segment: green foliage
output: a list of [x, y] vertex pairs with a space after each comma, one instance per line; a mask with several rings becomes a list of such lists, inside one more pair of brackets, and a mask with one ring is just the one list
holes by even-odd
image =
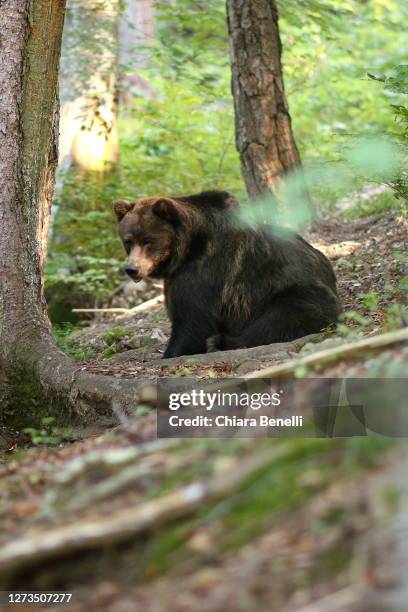
[[[224, 0], [173, 0], [155, 1], [155, 34], [141, 51], [148, 60], [137, 72], [148, 81], [153, 93], [150, 97], [137, 97], [129, 108], [122, 108], [120, 121], [121, 163], [116, 172], [101, 181], [100, 177], [69, 171], [58, 200], [47, 268], [47, 290], [51, 296], [66, 290], [75, 305], [99, 306], [107, 303], [109, 295], [123, 279], [120, 272], [124, 266], [125, 254], [116, 234], [116, 224], [110, 202], [117, 198], [136, 198], [157, 193], [177, 194], [218, 187], [233, 191], [245, 202], [245, 195], [235, 143], [233, 106], [231, 97], [228, 39]], [[407, 122], [404, 98], [407, 89], [402, 40], [408, 7], [404, 0], [383, 0], [359, 1], [290, 0], [279, 3], [285, 82], [296, 138], [306, 170], [307, 186], [317, 204], [325, 207], [350, 192], [359, 189], [365, 181], [391, 181], [398, 196], [406, 193], [406, 176], [401, 173], [395, 180], [395, 168], [403, 161], [391, 138], [405, 138]], [[304, 197], [304, 179], [295, 173], [283, 188], [282, 199], [289, 202], [290, 215], [279, 219], [285, 224], [301, 228], [311, 218]], [[379, 212], [395, 205], [387, 194], [378, 198]], [[63, 320], [68, 315], [57, 306], [51, 310], [54, 320]], [[378, 74], [385, 87], [378, 87], [367, 74]], [[267, 201], [268, 221], [278, 207]], [[365, 203], [357, 207], [350, 215], [364, 213]], [[89, 53], [98, 55], [93, 42]], [[397, 112], [398, 124], [394, 119], [393, 111]]]
[[360, 295], [362, 305], [370, 311], [375, 311], [378, 307], [380, 303], [380, 299], [381, 299], [377, 292], [373, 291], [369, 291], [368, 293]]
[[[399, 127], [397, 135], [404, 153], [404, 157], [398, 177], [393, 180], [391, 184], [398, 198], [408, 201], [408, 173], [406, 170], [406, 164], [408, 157], [408, 107], [404, 98], [404, 103], [397, 104], [395, 103], [390, 105], [394, 111], [396, 122]], [[384, 84], [384, 90], [393, 94], [397, 94], [408, 95], [408, 64], [395, 66], [391, 76], [375, 76], [370, 74], [369, 77]]]
[[[403, 304], [396, 303], [389, 305], [386, 309], [386, 315], [384, 324], [381, 330], [385, 333], [392, 330], [400, 328], [403, 320], [408, 318], [408, 310], [407, 306]], [[405, 371], [406, 369], [406, 363], [405, 365]]]
[[228, 53], [219, 53], [219, 51], [228, 51], [228, 39], [225, 6], [222, 0], [175, 0], [171, 2], [155, 1], [156, 22], [157, 27], [155, 40], [150, 42], [148, 49], [149, 54], [153, 59], [149, 72], [155, 71], [162, 80], [164, 68], [169, 80], [191, 84], [194, 89], [199, 89], [212, 99], [219, 88], [223, 88], [225, 94], [229, 85], [229, 58]]
[[[352, 311], [347, 313], [346, 312], [347, 316], [342, 315], [340, 318], [340, 321], [345, 321], [337, 323], [337, 332], [342, 335], [342, 336], [351, 340], [359, 336], [362, 330], [363, 329], [368, 327], [370, 323], [367, 319], [363, 317], [358, 313]], [[352, 327], [346, 324], [350, 322], [358, 324]]]
[[143, 404], [139, 404], [135, 409], [133, 414], [137, 417], [142, 417], [147, 415], [154, 411], [153, 410], [150, 406]]
[[390, 92], [408, 94], [408, 65], [399, 65], [394, 68], [394, 74], [390, 76], [385, 76], [381, 77], [370, 74], [368, 76], [374, 80], [381, 81], [384, 85], [384, 89], [390, 91]]
[[[221, 113], [211, 104], [203, 106], [204, 101], [200, 91], [187, 89], [179, 84], [164, 82], [160, 84], [161, 94], [157, 100], [140, 99], [135, 101], [133, 109], [121, 120], [122, 153], [126, 162], [133, 194], [138, 197], [148, 194], [164, 192], [172, 194], [183, 193], [192, 193], [198, 190], [223, 187], [239, 193], [243, 191], [239, 166], [234, 148], [233, 123], [232, 109], [227, 104]], [[138, 172], [131, 175], [131, 168], [138, 168]]]
[[[367, 69], [378, 70], [386, 74], [404, 57], [404, 50], [400, 43], [403, 33], [403, 24], [408, 12], [405, 2], [383, 1], [364, 2], [334, 2], [324, 8], [325, 3], [315, 2], [315, 8], [305, 20], [297, 2], [280, 4], [282, 12], [281, 29], [284, 52], [283, 59], [287, 89], [296, 137], [302, 153], [308, 158], [338, 159], [340, 151], [347, 142], [349, 135], [382, 133], [392, 128], [392, 118], [387, 107], [388, 93], [374, 88], [367, 77]], [[323, 15], [321, 20], [317, 19], [317, 14]], [[301, 4], [309, 5], [307, 1]]]
[[59, 349], [76, 361], [83, 361], [92, 358], [95, 354], [94, 350], [89, 347], [82, 349], [74, 349], [69, 340], [69, 336], [78, 328], [69, 322], [59, 324], [54, 324], [53, 329], [53, 335], [56, 343]]
[[77, 95], [83, 95], [83, 91], [89, 91], [89, 97], [97, 98], [100, 92], [93, 81], [95, 73], [99, 74], [102, 79], [109, 80], [112, 63], [108, 56], [116, 53], [116, 39], [117, 15], [110, 9], [109, 4], [103, 0], [84, 1], [80, 0], [68, 0], [63, 36], [64, 62], [61, 63], [61, 71], [62, 83], [69, 83], [70, 89], [64, 93], [72, 99]]
[[383, 213], [388, 211], [397, 209], [399, 206], [398, 202], [395, 197], [394, 193], [390, 191], [385, 191], [383, 192], [368, 198], [363, 199], [357, 197], [355, 205], [343, 212], [343, 218], [351, 220], [355, 219]]
[[[382, 182], [386, 177], [390, 179], [397, 175], [401, 158], [399, 149], [390, 139], [382, 138], [354, 138], [343, 152], [343, 160], [334, 166], [316, 162], [308, 167], [290, 172], [280, 184], [275, 195], [269, 195], [241, 208], [240, 217], [244, 223], [279, 223], [283, 229], [287, 227], [301, 231], [311, 222], [312, 214], [308, 193], [319, 196], [320, 184], [326, 185], [325, 196], [327, 205], [331, 193], [334, 201], [349, 190], [358, 176], [362, 182], [368, 180]], [[352, 219], [399, 208], [399, 204], [390, 190], [368, 198], [357, 194], [350, 196], [356, 202], [343, 213], [346, 218]]]
[[[267, 529], [298, 508], [305, 506], [314, 495], [326, 490], [332, 483], [348, 477], [364, 476], [366, 470], [382, 463], [391, 446], [390, 438], [372, 437], [337, 439], [292, 440], [288, 442], [270, 440], [265, 443], [275, 447], [284, 444], [285, 450], [282, 456], [261, 468], [241, 483], [240, 487], [225, 499], [205, 504], [192, 519], [157, 532], [146, 544], [139, 556], [141, 575], [152, 576], [168, 571], [177, 564], [188, 558], [190, 567], [198, 562], [197, 553], [186, 545], [192, 535], [201, 529], [208, 530], [214, 529], [216, 535], [210, 547], [210, 553], [214, 558], [227, 550], [233, 550], [252, 542]], [[348, 512], [334, 516], [332, 505], [328, 504], [327, 511], [322, 513], [315, 527], [323, 530], [333, 524], [347, 520]], [[341, 559], [337, 559], [337, 547], [331, 548], [333, 558], [329, 568], [322, 565], [317, 580], [321, 579], [322, 571], [335, 573], [343, 568], [344, 551], [341, 551]], [[194, 467], [186, 477], [189, 482], [197, 481], [198, 476], [207, 476], [208, 462], [194, 462]], [[169, 483], [173, 490], [181, 484], [187, 484], [183, 471], [182, 480], [169, 476], [163, 488], [167, 492]]]
[[117, 285], [122, 256], [122, 248], [115, 231], [116, 225], [111, 203], [121, 193], [120, 182], [116, 176], [112, 175], [102, 180], [100, 176], [88, 174], [72, 169], [66, 175], [62, 194], [57, 198], [55, 204], [57, 208], [50, 248], [51, 252], [47, 264], [47, 287], [51, 288], [57, 282], [75, 286], [83, 294], [91, 294], [97, 299], [105, 295]]
[[30, 438], [33, 445], [38, 446], [42, 445], [53, 446], [59, 445], [63, 439], [62, 430], [54, 425], [55, 417], [44, 417], [41, 421], [41, 426], [39, 429], [32, 427], [22, 429]]
[[173, 193], [191, 193], [196, 190], [221, 187], [239, 192], [244, 192], [238, 159], [235, 149], [234, 120], [230, 84], [230, 73], [225, 6], [223, 0], [194, 1], [188, 0], [176, 0], [172, 2], [155, 2], [156, 33], [154, 39], [150, 40], [145, 50], [149, 58], [148, 67], [137, 71], [149, 82], [155, 93], [149, 98], [137, 98], [130, 108], [121, 113], [121, 150], [124, 168], [135, 197], [162, 192]]
[[368, 178], [375, 178], [379, 181], [383, 181], [393, 177], [398, 161], [398, 152], [396, 146], [390, 141], [385, 139], [379, 140], [378, 138], [372, 139], [365, 138], [353, 143], [345, 152], [345, 157], [354, 168]]
[[107, 332], [103, 335], [103, 338], [109, 346], [110, 346], [116, 342], [116, 341], [129, 335], [129, 331], [123, 328], [119, 327], [113, 327]]

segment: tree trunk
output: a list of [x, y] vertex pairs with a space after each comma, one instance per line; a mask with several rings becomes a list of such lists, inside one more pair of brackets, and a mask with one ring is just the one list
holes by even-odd
[[[119, 158], [119, 140], [117, 120], [118, 100], [118, 38], [120, 7], [119, 0], [68, 0], [71, 15], [70, 26], [70, 42], [72, 53], [75, 57], [76, 70], [74, 74], [71, 67], [64, 71], [74, 77], [71, 90], [76, 92], [77, 98], [71, 118], [75, 123], [72, 144], [72, 158], [75, 165], [85, 171], [108, 172], [115, 169]], [[65, 133], [73, 131], [68, 125], [64, 125]], [[80, 110], [75, 114], [75, 108]]]
[[145, 78], [140, 74], [140, 70], [147, 67], [150, 63], [150, 48], [154, 40], [155, 21], [154, 12], [154, 0], [127, 0], [120, 17], [119, 28], [119, 56], [121, 72], [120, 77], [120, 107], [131, 106], [137, 97], [156, 98], [155, 90]]
[[65, 0], [9, 0], [0, 3], [0, 257], [0, 418], [18, 425], [35, 421], [43, 411], [59, 414], [62, 408], [70, 408], [78, 417], [94, 419], [99, 410], [111, 417], [113, 408], [133, 406], [135, 401], [134, 384], [122, 385], [120, 395], [118, 380], [80, 373], [80, 368], [57, 349], [52, 339], [43, 292], [43, 271], [47, 240], [47, 232], [57, 159], [58, 109], [57, 88], [61, 38], [64, 18]]
[[278, 25], [278, 13], [275, 0], [227, 0], [227, 8], [232, 74], [232, 90], [234, 99], [237, 149], [240, 155], [242, 170], [248, 193], [251, 198], [256, 198], [276, 191], [281, 176], [301, 163], [293, 135], [287, 101], [285, 96], [281, 61], [281, 44]]

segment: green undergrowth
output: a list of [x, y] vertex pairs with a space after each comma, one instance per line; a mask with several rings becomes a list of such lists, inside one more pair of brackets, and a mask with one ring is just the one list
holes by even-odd
[[67, 322], [60, 324], [55, 324], [53, 327], [53, 335], [58, 348], [68, 356], [75, 361], [84, 361], [93, 358], [96, 354], [94, 349], [90, 347], [76, 348], [73, 345], [70, 341], [70, 337], [72, 333], [81, 329], [83, 327], [74, 325], [71, 323]]
[[129, 331], [122, 327], [112, 327], [110, 330], [103, 335], [103, 338], [109, 346], [113, 345], [115, 342], [129, 335]]
[[[55, 215], [46, 272], [46, 287], [53, 322], [76, 321], [72, 308], [100, 306], [109, 302], [109, 297], [124, 280], [125, 253], [117, 235], [116, 220], [112, 210], [112, 200], [120, 198], [135, 199], [146, 195], [191, 193], [216, 188], [232, 191], [245, 204], [247, 200], [235, 143], [233, 102], [231, 93], [227, 22], [223, 0], [193, 3], [189, 0], [175, 0], [171, 3], [155, 3], [155, 32], [144, 52], [149, 60], [138, 68], [138, 76], [148, 84], [148, 92], [134, 96], [129, 105], [120, 107], [120, 161], [114, 173], [105, 176], [85, 174], [70, 168], [55, 201]], [[320, 213], [348, 194], [361, 191], [366, 182], [389, 182], [399, 195], [405, 194], [400, 182], [379, 171], [387, 161], [374, 140], [380, 137], [404, 147], [406, 128], [404, 47], [401, 43], [408, 9], [403, 0], [361, 2], [333, 0], [328, 11], [327, 3], [303, 3], [301, 18], [293, 0], [279, 5], [285, 85], [296, 140], [308, 178], [308, 188]], [[350, 218], [370, 214], [373, 207], [380, 212], [392, 206], [391, 196], [381, 194], [373, 205], [362, 201], [346, 213]], [[361, 138], [371, 141], [358, 157], [349, 154]], [[365, 163], [374, 153], [374, 164]], [[275, 220], [271, 209], [268, 221]]]
[[124, 328], [115, 326], [102, 335], [103, 341], [108, 345], [107, 348], [100, 353], [99, 358], [103, 360], [108, 359], [114, 355], [126, 349], [121, 345], [121, 340], [122, 340], [129, 335], [129, 331]]
[[391, 211], [397, 212], [406, 210], [406, 202], [397, 199], [392, 191], [385, 191], [366, 199], [360, 198], [358, 196], [352, 207], [344, 211], [340, 216], [346, 220], [355, 220], [357, 219], [385, 213]]

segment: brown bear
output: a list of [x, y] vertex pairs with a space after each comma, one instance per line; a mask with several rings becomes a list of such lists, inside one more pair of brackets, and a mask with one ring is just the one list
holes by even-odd
[[265, 225], [253, 226], [243, 223], [238, 213], [238, 203], [230, 193], [218, 191], [208, 191], [196, 195], [171, 197], [159, 196], [132, 201], [121, 200], [114, 202], [114, 209], [119, 221], [119, 233], [128, 256], [127, 274], [136, 282], [144, 277], [164, 278], [166, 307], [172, 323], [172, 333], [164, 357], [169, 357], [206, 352], [208, 345], [216, 340], [217, 349], [235, 349], [291, 340], [323, 329], [336, 321], [341, 309], [336, 289], [335, 275], [327, 258], [298, 235], [285, 229]]

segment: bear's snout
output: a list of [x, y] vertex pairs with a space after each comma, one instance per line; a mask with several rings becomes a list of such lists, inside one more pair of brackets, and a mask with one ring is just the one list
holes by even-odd
[[133, 267], [129, 267], [125, 269], [126, 274], [134, 281], [137, 282], [141, 280], [141, 277], [137, 268]]

